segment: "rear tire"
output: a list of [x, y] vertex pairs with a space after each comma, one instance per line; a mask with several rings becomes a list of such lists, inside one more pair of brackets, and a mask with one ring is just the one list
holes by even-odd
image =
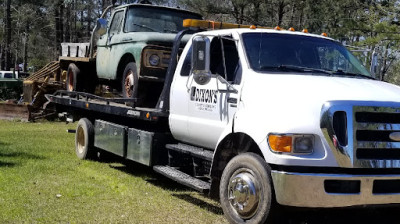
[[228, 163], [223, 172], [220, 184], [220, 202], [225, 216], [230, 223], [253, 223], [251, 224], [265, 223], [267, 219], [271, 214], [272, 200], [273, 195], [272, 190], [272, 179], [270, 173], [270, 168], [266, 162], [258, 155], [254, 153], [244, 153], [235, 157]]
[[78, 158], [83, 160], [88, 159], [93, 159], [96, 157], [96, 153], [97, 153], [94, 148], [94, 128], [92, 123], [86, 118], [83, 118], [79, 120], [76, 131], [75, 140], [75, 148], [76, 154]]
[[135, 98], [137, 97], [138, 87], [138, 83], [139, 77], [138, 77], [136, 64], [133, 62], [129, 62], [126, 66], [123, 73], [122, 86], [122, 93], [124, 98]]
[[68, 67], [66, 81], [66, 90], [69, 91], [80, 91], [79, 86], [79, 82], [78, 78], [80, 78], [80, 74], [81, 72], [79, 68], [73, 63], [70, 63]]

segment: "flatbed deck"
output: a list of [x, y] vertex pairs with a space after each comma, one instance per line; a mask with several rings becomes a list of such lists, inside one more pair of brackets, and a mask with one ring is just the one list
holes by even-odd
[[136, 99], [124, 98], [106, 98], [87, 93], [79, 92], [71, 92], [63, 90], [60, 90], [51, 95], [46, 95], [46, 97], [49, 101], [58, 105], [67, 106], [70, 108], [91, 112], [96, 112], [115, 116], [115, 115], [126, 118], [130, 118], [156, 122], [157, 121], [163, 118], [168, 118], [168, 113], [155, 108], [145, 108], [139, 107], [129, 106], [129, 103], [135, 105]]

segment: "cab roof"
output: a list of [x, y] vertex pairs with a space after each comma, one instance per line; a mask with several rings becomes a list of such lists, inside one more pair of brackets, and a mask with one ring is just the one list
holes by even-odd
[[202, 18], [202, 15], [199, 14], [188, 10], [177, 8], [169, 7], [165, 6], [161, 6], [157, 5], [148, 4], [130, 3], [132, 4], [127, 4], [114, 7], [116, 8], [114, 9], [119, 9], [123, 8], [132, 7], [152, 8], [156, 8], [169, 10], [186, 13], [198, 16], [200, 18]]

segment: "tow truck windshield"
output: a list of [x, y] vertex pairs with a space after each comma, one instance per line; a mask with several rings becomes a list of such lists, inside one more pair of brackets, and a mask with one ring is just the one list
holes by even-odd
[[298, 72], [311, 74], [352, 77], [374, 79], [371, 75], [355, 56], [352, 55], [344, 46], [337, 42], [332, 40], [321, 38], [308, 36], [272, 33], [263, 33], [243, 33], [243, 39], [246, 52], [251, 68], [256, 71], [263, 72], [271, 72], [298, 73]]

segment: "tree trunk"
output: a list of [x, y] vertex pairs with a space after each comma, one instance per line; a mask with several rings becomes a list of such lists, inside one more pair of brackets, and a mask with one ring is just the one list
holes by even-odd
[[55, 26], [55, 34], [56, 32], [54, 43], [54, 48], [56, 49], [54, 57], [58, 57], [56, 56], [59, 55], [60, 48], [59, 44], [60, 46], [60, 21], [59, 6], [60, 0], [58, 0], [54, 8], [54, 12]]
[[23, 71], [26, 72], [27, 72], [28, 69], [27, 68], [28, 52], [28, 43], [27, 45], [29, 38], [28, 40], [29, 36], [29, 33], [28, 35], [29, 29], [29, 24], [27, 21], [24, 34], [24, 48], [23, 65]]
[[61, 43], [65, 40], [64, 31], [64, 21], [63, 21], [65, 17], [64, 16], [64, 5], [63, 0], [60, 0], [59, 3], [59, 22], [60, 36], [59, 43]]
[[69, 2], [66, 8], [65, 25], [65, 35], [64, 42], [72, 42], [71, 37], [71, 5]]
[[91, 0], [87, 0], [87, 38], [90, 39], [91, 33], [91, 27], [92, 17], [91, 19], [92, 15], [92, 2]]
[[6, 7], [5, 28], [6, 33], [5, 52], [5, 70], [10, 70], [12, 64], [11, 59], [11, 9], [11, 0], [6, 0]]
[[[84, 35], [83, 31], [85, 30], [83, 30], [84, 26], [84, 11], [82, 7], [80, 10], [80, 30], [78, 31], [78, 42], [80, 42], [80, 39], [79, 38], [82, 38]], [[81, 5], [83, 8], [85, 4], [85, 0], [81, 0]]]

